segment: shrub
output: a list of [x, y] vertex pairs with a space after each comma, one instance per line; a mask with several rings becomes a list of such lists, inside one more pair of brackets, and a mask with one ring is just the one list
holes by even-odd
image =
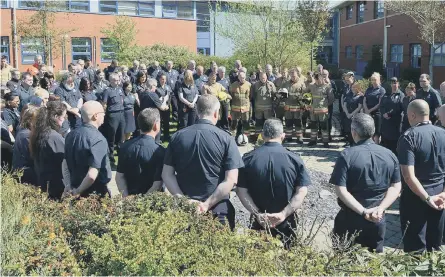
[[195, 216], [195, 208], [185, 198], [174, 198], [161, 193], [144, 196], [135, 196], [126, 198], [102, 199], [93, 196], [78, 200], [71, 198], [58, 202], [50, 201], [35, 188], [18, 184], [11, 175], [2, 175], [2, 230], [1, 275], [315, 275], [445, 275], [445, 259], [443, 251], [414, 257], [397, 252], [382, 254], [371, 253], [357, 246], [347, 247], [350, 241], [336, 243], [337, 251], [316, 251], [311, 244], [313, 234], [300, 226], [295, 230], [297, 237], [290, 250], [285, 250], [279, 240], [271, 237], [265, 232], [257, 232], [243, 229], [233, 232], [209, 216]]

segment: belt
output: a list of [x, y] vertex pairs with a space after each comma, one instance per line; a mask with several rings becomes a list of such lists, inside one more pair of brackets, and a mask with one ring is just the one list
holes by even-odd
[[313, 112], [316, 113], [328, 113], [328, 109], [326, 108], [313, 108]]
[[123, 110], [120, 110], [116, 111], [107, 111], [107, 113], [119, 113], [125, 111]]
[[283, 108], [287, 111], [296, 112], [296, 111], [300, 111], [300, 106], [295, 106], [287, 105]]

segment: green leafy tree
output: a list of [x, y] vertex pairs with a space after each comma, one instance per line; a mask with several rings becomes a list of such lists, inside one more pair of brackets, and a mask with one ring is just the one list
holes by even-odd
[[386, 72], [383, 67], [383, 65], [382, 48], [374, 46], [372, 49], [372, 57], [371, 59], [366, 66], [365, 69], [363, 76], [365, 78], [370, 78], [371, 75], [375, 72], [379, 72], [382, 76], [386, 76]]
[[115, 57], [119, 62], [126, 63], [130, 63], [134, 57], [135, 53], [138, 49], [138, 47], [135, 42], [137, 33], [136, 24], [132, 18], [127, 16], [115, 16], [115, 24], [108, 24], [107, 27], [102, 29], [101, 31], [112, 43], [115, 47]]
[[[41, 1], [27, 1], [27, 5], [37, 10], [30, 16], [17, 21], [17, 33], [19, 37], [34, 40], [39, 43], [31, 44], [27, 46], [29, 50], [41, 51], [43, 47], [43, 53], [38, 53], [43, 55], [45, 64], [51, 64], [51, 58], [57, 58], [60, 54], [61, 47], [65, 42], [66, 38], [70, 32], [74, 31], [76, 29], [61, 29], [57, 27], [57, 23], [55, 15], [56, 11], [66, 10], [66, 5], [65, 1], [49, 0], [45, 0]], [[66, 18], [63, 20], [71, 20], [71, 15], [66, 13]]]
[[422, 1], [398, 0], [396, 1], [385, 1], [386, 8], [395, 12], [404, 14], [410, 17], [418, 26], [420, 33], [420, 38], [429, 44], [431, 48], [431, 53], [429, 61], [429, 74], [432, 80], [433, 76], [433, 71], [434, 55], [435, 51], [445, 43], [445, 1]]
[[298, 20], [301, 24], [303, 26], [305, 39], [310, 43], [310, 49], [311, 71], [313, 67], [314, 49], [317, 45], [323, 38], [327, 30], [327, 25], [330, 14], [328, 5], [328, 1], [318, 0], [302, 0], [297, 2], [297, 12]]
[[299, 18], [303, 18], [298, 15], [299, 11], [295, 1], [251, 0], [237, 2], [217, 2], [213, 11], [217, 19], [216, 26], [216, 33], [221, 36], [231, 40], [236, 51], [234, 56], [242, 58], [245, 65], [249, 67], [255, 67], [256, 64], [264, 65], [269, 63], [276, 67], [290, 67], [298, 65], [306, 68], [311, 63], [308, 55], [302, 56], [301, 53], [308, 53], [310, 50], [310, 42], [307, 41], [303, 25]]

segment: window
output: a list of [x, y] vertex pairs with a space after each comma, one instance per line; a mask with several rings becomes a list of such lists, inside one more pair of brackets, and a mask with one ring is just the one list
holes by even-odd
[[101, 41], [101, 62], [111, 62], [115, 57], [115, 52], [116, 46], [111, 40], [106, 38], [102, 38]]
[[353, 7], [353, 5], [350, 5], [346, 7], [346, 20], [352, 19]]
[[384, 16], [384, 4], [383, 0], [376, 0], [378, 1], [374, 1], [374, 19], [381, 18]]
[[73, 0], [69, 0], [67, 1], [66, 2], [66, 6], [67, 10], [74, 11], [84, 11], [89, 12], [90, 10], [89, 4], [89, 0], [76, 0], [78, 1]]
[[421, 64], [421, 45], [419, 44], [412, 44], [411, 47], [411, 66], [414, 68], [420, 68]]
[[172, 18], [177, 18], [192, 19], [193, 17], [193, 2], [189, 1], [167, 1], [162, 3], [163, 7], [163, 17]]
[[10, 61], [9, 56], [9, 37], [7, 36], [2, 36], [1, 39], [1, 56], [6, 56], [8, 61], [9, 63]]
[[359, 1], [361, 2], [357, 2], [357, 23], [361, 23], [364, 22], [364, 17], [365, 5], [364, 1]]
[[360, 45], [359, 45], [357, 46], [356, 47], [356, 59], [363, 59], [364, 50], [364, 46]]
[[71, 49], [72, 55], [72, 59], [73, 61], [77, 61], [79, 59], [91, 58], [91, 39], [89, 38], [72, 38], [71, 44], [72, 46], [72, 51]]
[[201, 54], [209, 56], [210, 54], [210, 48], [198, 48], [197, 51], [200, 55]]
[[22, 64], [33, 64], [35, 56], [38, 54], [42, 55], [43, 60], [45, 60], [44, 53], [44, 49], [43, 40], [39, 38], [27, 38], [23, 37], [25, 38], [21, 38], [21, 50]]
[[154, 16], [154, 9], [155, 1], [139, 0], [141, 1], [100, 1], [99, 7], [101, 13], [112, 13], [122, 15], [133, 15], [150, 16]]
[[346, 46], [345, 49], [345, 57], [348, 58], [352, 58], [352, 46]]
[[43, 4], [44, 2], [41, 0], [20, 0], [19, 3], [19, 7], [22, 8], [40, 8]]
[[197, 17], [197, 31], [200, 32], [210, 32], [210, 16], [209, 7], [207, 2], [198, 2], [196, 3]]
[[403, 45], [391, 45], [391, 62], [402, 63], [403, 61]]
[[[436, 50], [434, 51], [433, 64], [433, 65], [438, 66], [445, 66], [445, 43], [441, 45], [435, 44], [434, 47]], [[437, 46], [437, 50], [436, 48]]]
[[8, 1], [6, 0], [1, 0], [1, 8], [7, 8], [8, 6]]

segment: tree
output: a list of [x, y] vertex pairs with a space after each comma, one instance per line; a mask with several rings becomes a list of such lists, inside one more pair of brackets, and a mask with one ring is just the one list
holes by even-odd
[[136, 42], [136, 36], [137, 34], [136, 25], [132, 18], [125, 16], [116, 16], [114, 24], [106, 24], [109, 26], [107, 28], [103, 28], [101, 31], [115, 46], [116, 59], [120, 62], [126, 63], [130, 63], [133, 56], [138, 47], [135, 42]]
[[373, 46], [372, 51], [372, 55], [371, 59], [367, 64], [364, 71], [363, 76], [365, 78], [370, 78], [373, 73], [375, 72], [379, 72], [382, 76], [386, 76], [386, 72], [383, 67], [383, 65], [382, 48], [377, 46]]
[[297, 3], [298, 18], [302, 25], [305, 31], [304, 32], [306, 39], [310, 44], [311, 71], [313, 67], [314, 52], [313, 50], [315, 46], [316, 42], [321, 41], [323, 37], [327, 30], [327, 25], [330, 14], [328, 5], [328, 1], [310, 0], [302, 0]]
[[[22, 19], [17, 22], [17, 32], [20, 37], [33, 40], [39, 43], [34, 43], [27, 46], [27, 50], [41, 51], [43, 47], [43, 53], [39, 53], [44, 57], [44, 62], [49, 65], [51, 62], [51, 57], [57, 58], [60, 53], [60, 49], [65, 41], [65, 37], [75, 29], [62, 30], [58, 28], [54, 12], [66, 9], [66, 3], [62, 1], [52, 0], [44, 0], [42, 1], [27, 1], [27, 5], [32, 5], [37, 10], [31, 17]], [[66, 14], [65, 20], [70, 20], [70, 15]]]
[[435, 51], [445, 43], [445, 5], [444, 1], [413, 1], [405, 0], [401, 1], [397, 0], [398, 1], [385, 1], [386, 9], [409, 16], [418, 26], [420, 33], [420, 38], [429, 44], [431, 49], [429, 64], [429, 74], [432, 80], [433, 76], [433, 69], [434, 55]]
[[297, 66], [308, 67], [309, 63], [309, 56], [301, 54], [310, 52], [310, 43], [306, 40], [304, 28], [300, 19], [298, 7], [295, 1], [253, 0], [247, 0], [236, 2], [217, 2], [213, 11], [216, 18], [216, 33], [221, 36], [231, 40], [236, 50], [235, 56], [240, 56], [247, 60], [250, 67], [254, 67], [258, 64], [263, 65], [269, 63], [276, 67], [290, 67]]

